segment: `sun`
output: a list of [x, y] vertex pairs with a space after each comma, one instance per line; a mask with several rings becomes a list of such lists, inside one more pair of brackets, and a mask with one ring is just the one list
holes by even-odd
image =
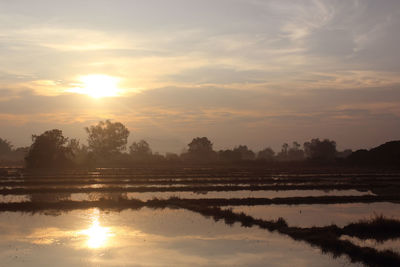
[[120, 80], [119, 78], [107, 75], [101, 74], [90, 74], [92, 75], [81, 76], [78, 78], [79, 82], [76, 87], [70, 89], [69, 91], [75, 93], [84, 94], [95, 98], [114, 97], [120, 95], [120, 89], [118, 88], [118, 84]]

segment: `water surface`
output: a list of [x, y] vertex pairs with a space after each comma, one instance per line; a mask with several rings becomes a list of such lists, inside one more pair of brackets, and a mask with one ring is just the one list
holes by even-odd
[[172, 209], [158, 210], [145, 208], [138, 210], [125, 210], [121, 212], [106, 212], [98, 209], [78, 210], [66, 213], [51, 210], [45, 214], [30, 214], [14, 212], [0, 212], [0, 266], [267, 266], [353, 266], [345, 257], [335, 258], [321, 253], [319, 249], [310, 246], [303, 242], [294, 241], [288, 237], [256, 228], [244, 228], [236, 224], [228, 226], [221, 221], [217, 222], [192, 212]]
[[356, 222], [362, 219], [370, 219], [378, 215], [382, 215], [388, 218], [400, 219], [400, 204], [382, 202], [377, 203], [357, 203], [335, 204], [321, 204], [281, 205], [244, 206], [234, 206], [230, 207], [235, 212], [242, 212], [253, 217], [268, 220], [274, 220], [280, 217], [284, 218], [290, 226], [310, 227], [315, 226], [324, 226], [332, 224], [335, 224], [339, 226], [344, 226], [349, 223]]

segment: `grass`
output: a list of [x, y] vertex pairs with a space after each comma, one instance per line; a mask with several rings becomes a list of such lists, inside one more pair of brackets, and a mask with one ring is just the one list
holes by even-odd
[[368, 220], [361, 220], [356, 223], [352, 223], [342, 228], [342, 234], [350, 236], [358, 237], [360, 239], [374, 239], [380, 242], [390, 239], [400, 238], [400, 221], [395, 219], [385, 218], [382, 214], [372, 219]]
[[280, 218], [274, 221], [267, 221], [254, 218], [243, 213], [235, 213], [230, 210], [222, 210], [217, 207], [198, 207], [189, 205], [184, 207], [190, 210], [197, 212], [207, 217], [212, 217], [215, 221], [224, 220], [229, 226], [237, 222], [244, 227], [249, 227], [256, 226], [271, 231], [275, 231], [289, 236], [295, 240], [304, 241], [315, 247], [320, 248], [323, 253], [331, 253], [334, 257], [338, 257], [342, 255], [348, 256], [352, 262], [361, 262], [368, 266], [400, 266], [400, 255], [390, 250], [379, 251], [373, 248], [367, 247], [360, 247], [348, 241], [339, 239], [341, 231], [337, 226], [305, 228], [293, 227], [289, 227], [284, 219]]

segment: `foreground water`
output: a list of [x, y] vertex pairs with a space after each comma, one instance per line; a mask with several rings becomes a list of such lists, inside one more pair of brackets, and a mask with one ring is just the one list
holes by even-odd
[[303, 242], [294, 241], [288, 237], [256, 228], [244, 228], [236, 224], [228, 226], [221, 221], [217, 222], [190, 211], [169, 209], [157, 210], [145, 208], [138, 210], [127, 210], [120, 212], [107, 212], [96, 209], [78, 210], [67, 213], [62, 213], [55, 211], [44, 214], [30, 214], [14, 212], [0, 212], [0, 266], [267, 266], [353, 266], [346, 257], [333, 258], [328, 254], [322, 254], [320, 250], [312, 247]]

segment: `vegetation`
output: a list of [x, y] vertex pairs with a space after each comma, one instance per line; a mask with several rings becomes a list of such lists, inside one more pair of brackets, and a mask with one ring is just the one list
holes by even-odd
[[84, 128], [88, 135], [88, 148], [96, 157], [101, 158], [106, 158], [120, 153], [126, 149], [127, 140], [129, 135], [129, 131], [122, 123], [118, 122], [113, 123], [108, 120], [104, 121], [101, 121], [96, 125]]
[[31, 146], [27, 156], [26, 157], [26, 163], [28, 168], [60, 168], [67, 167], [71, 166], [71, 159], [73, 156], [71, 149], [68, 146], [68, 138], [64, 137], [61, 130], [56, 129], [47, 131], [40, 135], [32, 135], [32, 139], [33, 143]]
[[167, 153], [163, 155], [152, 151], [149, 143], [145, 140], [140, 140], [131, 144], [126, 152], [128, 141], [129, 131], [122, 123], [106, 120], [85, 128], [88, 135], [87, 144], [80, 144], [79, 140], [64, 137], [59, 129], [49, 130], [38, 136], [33, 135], [31, 147], [14, 149], [10, 141], [0, 138], [0, 164], [4, 165], [10, 161], [19, 162], [25, 157], [25, 163], [28, 168], [61, 168], [66, 167], [70, 168], [103, 167], [131, 167], [140, 164], [238, 164], [268, 165], [272, 167], [305, 166], [389, 166], [394, 169], [400, 167], [400, 141], [392, 141], [370, 150], [359, 150], [353, 153], [351, 150], [337, 151], [335, 140], [314, 138], [302, 145], [296, 141], [290, 144], [284, 143], [280, 151], [276, 153], [269, 146], [256, 153], [245, 145], [239, 145], [231, 149], [217, 151], [213, 150], [213, 143], [206, 137], [195, 137], [187, 146], [187, 151], [179, 155], [174, 153]]
[[383, 165], [395, 165], [400, 166], [400, 141], [391, 141], [369, 150], [361, 149], [363, 150], [358, 150], [350, 155], [349, 155], [348, 159], [350, 163], [361, 165], [378, 165], [376, 164]]

